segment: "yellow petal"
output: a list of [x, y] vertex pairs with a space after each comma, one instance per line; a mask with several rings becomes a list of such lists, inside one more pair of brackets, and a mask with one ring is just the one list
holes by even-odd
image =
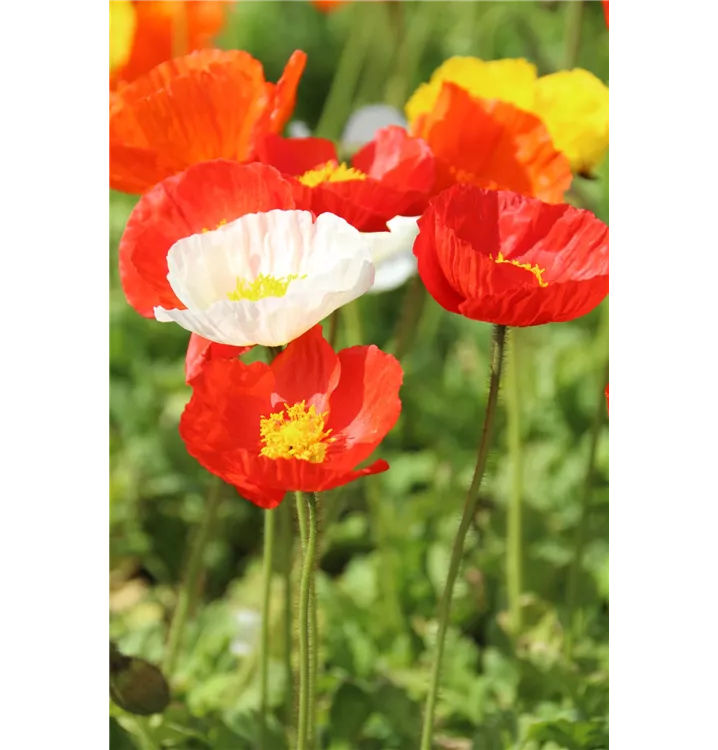
[[128, 61], [131, 53], [136, 24], [136, 13], [130, 0], [110, 0], [110, 72], [123, 65]]
[[448, 81], [456, 84], [473, 96], [478, 98], [503, 100], [525, 110], [532, 111], [535, 94], [534, 90], [537, 75], [535, 66], [524, 59], [510, 59], [486, 61], [471, 57], [451, 57], [432, 73], [429, 83], [419, 86], [407, 103], [405, 109], [410, 127], [420, 115], [432, 110], [440, 93], [443, 82]]
[[562, 71], [541, 77], [536, 84], [536, 100], [533, 112], [544, 121], [552, 137], [555, 147], [568, 158], [575, 173], [589, 174], [603, 158], [609, 146], [609, 89], [600, 79], [582, 68], [569, 71]]

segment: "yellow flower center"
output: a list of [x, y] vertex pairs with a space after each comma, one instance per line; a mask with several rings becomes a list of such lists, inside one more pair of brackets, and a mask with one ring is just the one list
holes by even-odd
[[330, 161], [325, 164], [315, 169], [306, 172], [298, 178], [299, 182], [309, 187], [313, 187], [325, 182], [357, 181], [367, 179], [366, 174], [354, 168], [348, 167], [345, 163], [337, 164]]
[[[218, 229], [228, 223], [226, 219], [222, 219], [217, 225], [214, 229]], [[206, 227], [201, 230], [202, 233], [206, 233], [211, 230], [207, 229]]]
[[260, 299], [268, 297], [284, 297], [291, 282], [299, 278], [304, 279], [306, 275], [291, 274], [285, 277], [274, 277], [270, 275], [261, 274], [252, 282], [248, 282], [243, 279], [238, 278], [235, 289], [227, 293], [228, 299], [232, 301], [248, 300], [257, 302]]
[[[542, 275], [546, 269], [542, 269], [536, 264], [532, 266], [530, 263], [521, 263], [515, 260], [508, 260], [504, 258], [502, 253], [500, 252], [495, 260], [497, 264], [507, 263], [526, 270], [533, 274], [538, 281], [540, 287], [547, 287], [548, 283], [543, 280]], [[494, 260], [493, 256], [491, 254], [489, 259]]]
[[272, 459], [284, 458], [288, 459], [292, 458], [313, 463], [324, 462], [328, 446], [337, 440], [329, 436], [332, 430], [324, 430], [325, 422], [328, 413], [318, 414], [313, 404], [307, 410], [305, 400], [291, 406], [284, 404], [285, 410], [271, 414], [260, 421], [260, 434], [263, 446], [259, 454]]

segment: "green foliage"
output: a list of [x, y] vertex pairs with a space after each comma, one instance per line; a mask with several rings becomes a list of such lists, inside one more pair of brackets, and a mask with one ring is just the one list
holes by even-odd
[[[591, 426], [603, 396], [608, 334], [606, 301], [601, 309], [575, 322], [522, 331], [521, 414], [523, 441], [525, 623], [519, 638], [511, 633], [506, 614], [506, 506], [511, 484], [504, 411], [498, 414], [493, 451], [455, 594], [438, 706], [436, 748], [460, 750], [598, 750], [608, 747], [608, 428], [602, 423], [585, 522], [585, 552], [577, 577], [577, 613], [566, 610], [568, 575], [575, 553]], [[376, 454], [390, 462], [391, 471], [327, 494], [322, 500], [321, 556], [318, 589], [322, 673], [318, 685], [321, 747], [333, 750], [416, 750], [436, 631], [436, 609], [461, 508], [472, 473], [486, 396], [490, 327], [450, 315], [429, 299], [405, 365], [402, 418]], [[177, 326], [142, 319], [126, 304], [117, 273], [117, 244], [135, 198], [111, 193], [110, 387], [111, 391], [111, 634], [124, 654], [160, 664], [191, 535], [202, 515], [210, 478], [186, 452], [176, 426], [190, 392], [183, 379], [188, 334]], [[240, 2], [222, 36], [221, 45], [246, 49], [263, 61], [269, 80], [276, 80], [293, 48], [308, 52], [308, 67], [299, 89], [296, 117], [316, 125], [346, 38], [363, 12], [374, 28], [354, 103], [402, 100], [450, 54], [472, 54], [487, 58], [527, 56], [545, 73], [561, 67], [565, 56], [565, 3], [402, 3], [402, 16], [383, 3], [363, 3], [359, 11], [349, 5], [326, 17], [307, 3]], [[258, 673], [256, 642], [243, 642], [237, 612], [260, 609], [261, 512], [227, 486], [206, 555], [198, 605], [191, 614], [172, 684], [172, 701], [164, 713], [141, 722], [157, 747], [241, 750], [257, 747]], [[268, 750], [289, 750], [281, 723], [285, 687], [281, 585], [277, 576], [271, 621], [270, 703], [274, 711]], [[389, 343], [407, 288], [360, 300], [366, 343]], [[599, 3], [586, 3], [578, 64], [607, 79], [608, 37]], [[137, 726], [119, 709], [109, 721], [112, 750], [147, 746]], [[593, 182], [576, 179], [583, 203], [608, 220], [607, 163]], [[406, 51], [392, 42], [397, 26], [417, 45]], [[569, 656], [566, 641], [569, 628], [576, 634]]]

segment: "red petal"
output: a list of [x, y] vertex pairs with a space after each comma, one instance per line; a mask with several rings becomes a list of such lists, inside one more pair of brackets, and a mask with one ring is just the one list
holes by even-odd
[[337, 356], [328, 342], [324, 339], [321, 325], [316, 325], [304, 334], [290, 343], [283, 352], [279, 354], [271, 365], [276, 379], [275, 390], [272, 406], [285, 401], [290, 405], [305, 401], [308, 408], [313, 404], [319, 413], [326, 411], [330, 394], [335, 390], [339, 381], [341, 368]]
[[401, 402], [398, 395], [403, 379], [403, 372], [400, 364], [395, 358], [372, 345], [352, 347], [341, 351], [338, 356], [341, 367], [341, 378], [338, 386], [330, 398], [330, 415], [327, 425], [340, 440], [329, 452], [333, 467], [353, 468], [369, 457], [377, 446], [394, 426], [401, 412]]
[[142, 196], [129, 217], [119, 248], [119, 266], [122, 286], [129, 303], [142, 315], [153, 318], [153, 307], [183, 308], [167, 281], [167, 254], [172, 245], [180, 239], [207, 229], [214, 229], [222, 222], [228, 223], [248, 213], [295, 208], [292, 186], [270, 166], [261, 164], [241, 165], [235, 162], [216, 160], [195, 165], [178, 175], [168, 178]]
[[273, 100], [271, 106], [268, 110], [269, 114], [268, 132], [276, 134], [280, 133], [290, 118], [295, 108], [297, 87], [306, 66], [307, 54], [300, 50], [295, 50], [290, 57], [279, 80], [276, 85], [273, 92]]
[[192, 332], [189, 342], [185, 362], [186, 381], [188, 385], [201, 371], [206, 363], [215, 359], [233, 359], [250, 350], [251, 346], [238, 347], [212, 342]]
[[330, 161], [337, 162], [337, 156], [335, 147], [331, 140], [320, 138], [286, 138], [276, 135], [270, 134], [258, 141], [257, 150], [259, 160], [274, 167], [284, 174], [299, 176]]
[[609, 26], [609, 0], [602, 0], [602, 2], [605, 18], [607, 29]]
[[[445, 307], [471, 318], [504, 325], [523, 326], [570, 320], [588, 312], [599, 304], [608, 292], [608, 228], [591, 213], [565, 205], [553, 205], [505, 191], [494, 191], [463, 185], [447, 190], [431, 202], [419, 225], [421, 230], [414, 247], [420, 274], [430, 293]], [[539, 267], [548, 286], [541, 287], [533, 273], [509, 263], [495, 263], [500, 252], [506, 260]]]

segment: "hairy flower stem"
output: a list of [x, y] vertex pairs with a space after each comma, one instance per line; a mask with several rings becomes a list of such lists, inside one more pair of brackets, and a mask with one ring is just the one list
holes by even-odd
[[508, 445], [512, 480], [508, 508], [506, 548], [506, 577], [508, 606], [512, 632], [515, 638], [520, 635], [522, 627], [522, 619], [521, 596], [523, 588], [523, 549], [522, 545], [523, 531], [523, 490], [522, 481], [523, 473], [521, 443], [519, 368], [521, 353], [521, 340], [525, 332], [515, 328], [511, 333], [506, 369], [506, 407], [508, 420]]
[[317, 544], [317, 505], [316, 496], [312, 493], [301, 493], [301, 497], [306, 505], [306, 541], [301, 578], [298, 625], [299, 623], [299, 649], [300, 653], [299, 666], [300, 681], [299, 712], [296, 750], [310, 750], [310, 734], [314, 733], [314, 727], [310, 728], [310, 722], [315, 714], [313, 705], [315, 676], [316, 661], [312, 657], [311, 641], [314, 622], [312, 617], [311, 606], [313, 598], [312, 593], [315, 565], [315, 555]]
[[498, 396], [503, 360], [507, 326], [495, 325], [493, 329], [490, 381], [485, 415], [475, 469], [471, 484], [467, 493], [460, 523], [453, 545], [446, 583], [439, 604], [437, 641], [429, 691], [426, 699], [420, 750], [431, 750], [434, 713], [437, 699], [445, 640], [450, 614], [454, 586], [459, 572], [465, 539], [475, 513], [478, 496], [488, 457]]
[[283, 592], [284, 596], [284, 655], [286, 679], [285, 698], [285, 726], [293, 725], [294, 713], [294, 675], [292, 663], [293, 643], [292, 615], [293, 605], [292, 570], [294, 540], [292, 506], [286, 501], [280, 505], [281, 532]]
[[205, 510], [201, 522], [191, 546], [184, 579], [181, 585], [177, 602], [170, 625], [167, 643], [162, 664], [162, 671], [167, 679], [171, 679], [175, 666], [187, 620], [197, 589], [197, 583], [202, 567], [205, 549], [210, 538], [221, 500], [222, 479], [213, 475], [208, 493]]
[[266, 750], [267, 745], [268, 719], [269, 644], [270, 618], [271, 586], [272, 581], [276, 510], [266, 510], [264, 514], [263, 576], [263, 589], [261, 619], [260, 661], [260, 739], [259, 750]]

